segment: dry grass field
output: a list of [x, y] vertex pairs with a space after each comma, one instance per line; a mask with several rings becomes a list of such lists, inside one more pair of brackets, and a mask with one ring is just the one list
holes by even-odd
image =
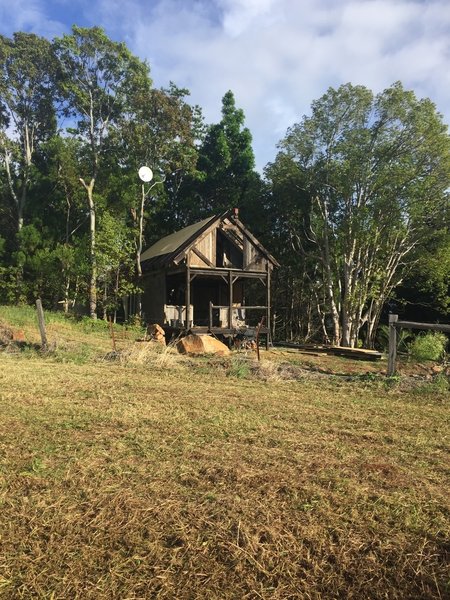
[[62, 318], [49, 319], [49, 337], [58, 343], [54, 351], [43, 357], [31, 345], [37, 341], [36, 327], [30, 319], [0, 308], [0, 319], [23, 329], [28, 343], [20, 351], [0, 351], [0, 597], [7, 599], [248, 599], [442, 599], [450, 597], [449, 389], [431, 382], [403, 388], [400, 381], [387, 382], [360, 362], [361, 373], [348, 378], [306, 370], [294, 360], [289, 368], [286, 356], [267, 358], [260, 368], [245, 355], [221, 360], [180, 358], [167, 352], [134, 350], [131, 332], [119, 338], [120, 360], [104, 360], [110, 346], [106, 327], [65, 323]]

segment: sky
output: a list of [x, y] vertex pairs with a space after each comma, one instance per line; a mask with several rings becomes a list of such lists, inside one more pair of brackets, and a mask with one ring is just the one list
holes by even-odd
[[167, 86], [170, 81], [191, 91], [191, 103], [201, 105], [207, 124], [220, 121], [221, 100], [226, 91], [233, 90], [238, 107], [244, 110], [247, 125], [252, 133], [257, 166], [259, 170], [276, 157], [276, 145], [284, 136], [288, 128], [310, 112], [311, 102], [323, 95], [330, 86], [335, 87], [348, 82], [365, 85], [377, 93], [399, 80], [420, 97], [430, 97], [450, 124], [450, 0], [0, 0], [0, 33], [9, 36], [15, 31], [28, 31], [51, 38], [70, 32], [72, 24], [83, 26], [101, 25], [112, 39], [125, 42], [133, 53], [149, 62], [154, 86]]

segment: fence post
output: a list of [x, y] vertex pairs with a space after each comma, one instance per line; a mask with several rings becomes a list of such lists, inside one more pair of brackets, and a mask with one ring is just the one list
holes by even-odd
[[41, 338], [41, 347], [43, 351], [48, 351], [48, 343], [46, 333], [44, 314], [41, 299], [36, 299], [36, 303], [38, 322]]
[[256, 333], [256, 348], [257, 360], [260, 361], [260, 350], [259, 341], [260, 331], [264, 323], [265, 316], [262, 316], [261, 320], [257, 326]]
[[114, 329], [112, 319], [110, 315], [109, 319], [109, 323], [111, 336], [112, 344], [113, 351], [116, 352], [116, 343]]
[[397, 327], [398, 315], [394, 314], [389, 314], [389, 343], [388, 366], [388, 371], [387, 375], [390, 377], [394, 375], [396, 370], [396, 364], [397, 342]]

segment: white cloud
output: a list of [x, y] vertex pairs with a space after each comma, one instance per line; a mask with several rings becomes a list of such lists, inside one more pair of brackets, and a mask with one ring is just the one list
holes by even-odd
[[369, 86], [377, 93], [398, 79], [422, 95], [430, 95], [440, 109], [450, 117], [450, 89], [446, 84], [449, 61], [450, 6], [442, 1], [419, 2], [410, 0], [371, 0], [334, 2], [330, 0], [303, 0], [293, 3], [288, 0], [217, 0], [216, 11], [211, 11], [211, 2], [178, 3], [171, 0], [160, 0], [148, 20], [141, 15], [135, 27], [134, 48], [137, 54], [149, 56], [155, 78], [159, 83], [170, 79], [191, 89], [194, 98], [204, 109], [208, 120], [220, 119], [220, 99], [227, 89], [234, 90], [238, 105], [245, 109], [248, 124], [253, 134], [259, 167], [274, 157], [276, 144], [288, 126], [308, 111], [311, 101], [324, 93], [327, 88], [349, 81]]
[[[321, 96], [328, 87], [348, 82], [366, 85], [377, 92], [398, 80], [421, 96], [430, 96], [449, 122], [450, 117], [450, 3], [446, 0], [296, 0], [94, 0], [79, 0], [80, 15], [85, 23], [102, 25], [113, 39], [123, 39], [136, 54], [149, 60], [156, 85], [166, 85], [170, 80], [191, 90], [193, 101], [201, 105], [208, 122], [220, 120], [221, 97], [229, 89], [234, 91], [238, 105], [246, 112], [246, 121], [252, 132], [259, 168], [275, 157], [275, 146], [287, 128], [308, 111], [312, 100]], [[23, 28], [24, 24], [44, 34], [59, 27], [58, 18], [53, 20], [48, 1], [19, 0], [22, 16], [15, 15], [14, 28]], [[11, 16], [8, 22], [1, 20], [0, 30], [13, 26]], [[0, 10], [6, 6], [5, 0], [0, 0]], [[59, 4], [69, 0], [52, 0]], [[60, 29], [72, 25], [65, 23]]]
[[67, 29], [61, 21], [51, 18], [46, 9], [46, 5], [39, 0], [16, 0], [13, 2], [10, 0], [0, 0], [0, 32], [4, 35], [10, 35], [15, 31], [23, 31], [35, 33], [50, 38], [62, 33]]
[[219, 0], [218, 5], [223, 11], [223, 24], [224, 32], [232, 37], [236, 37], [248, 31], [251, 27], [260, 25], [261, 23], [267, 26], [277, 21], [277, 15], [275, 10], [276, 4], [276, 0]]

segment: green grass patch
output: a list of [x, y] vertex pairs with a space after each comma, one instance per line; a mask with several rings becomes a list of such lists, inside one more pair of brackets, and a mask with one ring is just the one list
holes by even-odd
[[408, 347], [408, 351], [413, 359], [419, 361], [438, 361], [444, 357], [446, 348], [448, 343], [448, 339], [445, 333], [428, 331], [428, 332], [417, 335]]

